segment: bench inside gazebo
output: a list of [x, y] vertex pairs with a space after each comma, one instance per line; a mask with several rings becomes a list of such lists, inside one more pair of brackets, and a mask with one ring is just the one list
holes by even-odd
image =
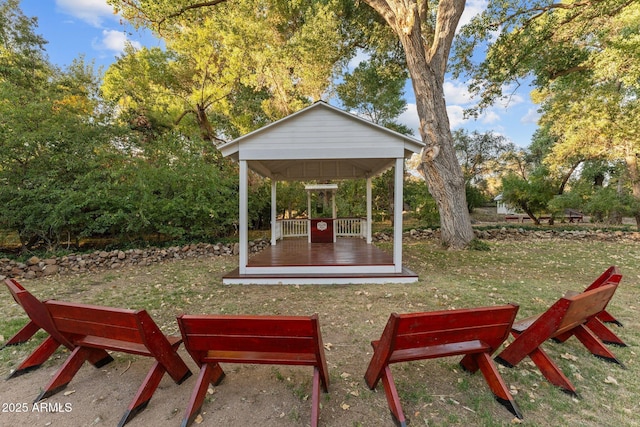
[[[222, 278], [224, 284], [338, 284], [361, 283], [408, 283], [417, 281], [417, 275], [402, 266], [402, 219], [404, 160], [423, 148], [423, 142], [379, 126], [320, 101], [287, 117], [234, 140], [220, 147], [222, 154], [230, 157], [239, 163], [239, 267]], [[271, 180], [271, 246], [249, 258], [248, 229], [248, 173], [249, 169]], [[334, 202], [329, 215], [288, 220], [278, 220], [276, 215], [277, 185], [279, 181], [319, 182], [324, 184], [307, 184], [307, 193], [321, 192]], [[372, 244], [372, 178], [394, 167], [394, 214], [393, 253], [389, 254]], [[366, 179], [366, 218], [341, 218], [335, 208], [334, 196], [337, 186], [335, 182], [350, 179]], [[311, 214], [311, 199], [308, 195], [308, 214]]]

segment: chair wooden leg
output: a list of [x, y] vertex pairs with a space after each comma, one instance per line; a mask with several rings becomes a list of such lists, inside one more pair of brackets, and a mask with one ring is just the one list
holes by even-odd
[[[168, 354], [154, 354], [154, 357], [163, 364], [167, 372], [177, 384], [180, 384], [192, 375], [191, 372], [183, 360], [179, 357], [177, 353], [172, 353]], [[182, 341], [179, 341], [173, 344], [172, 349], [176, 352]]]
[[597, 318], [593, 318], [587, 322], [585, 326], [593, 332], [603, 343], [623, 347], [627, 346], [616, 334], [604, 325], [602, 321]]
[[318, 368], [314, 367], [313, 379], [312, 388], [312, 402], [311, 423], [311, 427], [317, 427], [319, 420], [320, 398], [320, 372]]
[[489, 354], [485, 353], [480, 353], [475, 355], [475, 359], [486, 381], [498, 402], [504, 406], [514, 415], [519, 419], [524, 419], [518, 406], [510, 392], [506, 384], [499, 373]]
[[39, 368], [56, 350], [61, 344], [57, 341], [49, 336], [5, 379], [14, 378], [21, 375]]
[[122, 427], [139, 413], [145, 409], [158, 386], [162, 378], [166, 371], [164, 367], [156, 360], [151, 368], [136, 394], [119, 423], [117, 427]]
[[480, 367], [477, 360], [477, 355], [475, 354], [468, 354], [463, 357], [463, 358], [459, 363], [462, 368], [467, 372], [471, 373], [475, 373]]
[[181, 424], [181, 427], [187, 427], [192, 424], [199, 412], [205, 399], [209, 384], [212, 383], [219, 384], [224, 376], [224, 374], [218, 363], [212, 364], [207, 363], [202, 365], [192, 393]]
[[76, 347], [43, 391], [34, 401], [34, 403], [53, 395], [65, 388], [75, 375], [92, 352], [92, 349], [80, 347]]
[[494, 360], [499, 363], [510, 368], [515, 366], [523, 360], [528, 355], [537, 348], [544, 342], [545, 338], [535, 337], [536, 338], [530, 336], [526, 341], [519, 337], [523, 335], [512, 331], [512, 334], [516, 339], [497, 355]]
[[618, 360], [614, 354], [602, 343], [594, 333], [583, 325], [581, 325], [575, 329], [575, 335], [586, 348], [595, 356], [614, 363], [618, 364], [624, 368], [624, 364]]
[[597, 317], [599, 320], [605, 323], [613, 323], [620, 327], [623, 327], [623, 324], [620, 322], [613, 316], [605, 310], [598, 314]]
[[529, 354], [530, 358], [549, 382], [556, 386], [557, 386], [567, 393], [577, 397], [576, 389], [570, 381], [556, 364], [542, 349], [538, 348]]
[[371, 360], [369, 364], [365, 373], [365, 381], [368, 387], [372, 390], [374, 390], [382, 376], [383, 367], [387, 360], [384, 356], [378, 353], [377, 349], [379, 345], [379, 341], [372, 341], [371, 344], [374, 350], [374, 355]]
[[1, 349], [7, 346], [17, 345], [25, 342], [29, 340], [40, 328], [40, 327], [36, 325], [33, 321], [30, 321], [24, 326], [11, 338], [0, 348]]
[[407, 427], [407, 422], [403, 413], [398, 394], [391, 371], [390, 366], [386, 365], [383, 371], [382, 377], [383, 387], [384, 388], [389, 407], [395, 423], [401, 427]]

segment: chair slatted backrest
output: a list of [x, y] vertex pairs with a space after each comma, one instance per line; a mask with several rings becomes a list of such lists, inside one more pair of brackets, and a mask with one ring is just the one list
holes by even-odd
[[621, 282], [622, 276], [621, 272], [617, 266], [610, 266], [607, 270], [600, 275], [593, 283], [588, 286], [585, 290], [586, 291], [592, 290], [604, 285], [609, 284], [613, 284], [617, 285]]
[[503, 308], [486, 307], [470, 310], [453, 311], [447, 310], [427, 313], [391, 314], [399, 320], [397, 330], [392, 348], [398, 350], [436, 345], [442, 345], [476, 340], [481, 341], [493, 350], [502, 343], [508, 335], [510, 326], [513, 322], [514, 314], [511, 305]]
[[142, 336], [139, 318], [143, 310], [134, 311], [134, 310], [55, 301], [48, 301], [46, 305], [59, 331], [77, 339], [90, 336], [144, 345], [145, 341]]
[[283, 364], [316, 365], [325, 365], [324, 352], [317, 315], [308, 317], [300, 316], [247, 316], [183, 315], [178, 318], [185, 348], [202, 362], [207, 355], [213, 356], [216, 360], [228, 362], [253, 360], [254, 363], [276, 363], [279, 359]]
[[572, 330], [578, 326], [584, 324], [592, 317], [596, 316], [606, 307], [616, 290], [616, 285], [609, 284], [581, 293], [566, 297], [562, 297], [539, 318], [535, 323], [541, 323], [550, 322], [557, 325], [549, 337], [550, 338], [560, 335]]

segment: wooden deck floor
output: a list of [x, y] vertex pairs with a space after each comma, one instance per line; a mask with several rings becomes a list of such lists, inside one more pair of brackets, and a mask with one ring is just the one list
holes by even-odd
[[[308, 243], [306, 239], [286, 239], [277, 243], [250, 257], [248, 263], [248, 267], [274, 267], [274, 274], [240, 274], [238, 268], [223, 276], [223, 283], [230, 284], [338, 284], [359, 283], [409, 283], [417, 281], [418, 277], [415, 273], [405, 268], [401, 273], [367, 273], [367, 266], [394, 265], [392, 254], [386, 252], [357, 238], [340, 238], [334, 243]], [[348, 266], [362, 266], [362, 272], [356, 273], [339, 273], [331, 272], [329, 268], [327, 273], [294, 273], [285, 274], [277, 271], [277, 267], [304, 267], [307, 266], [337, 267]]]
[[288, 239], [280, 241], [274, 246], [267, 247], [261, 252], [249, 258], [249, 266], [327, 266], [350, 265], [393, 265], [393, 256], [372, 245], [366, 243], [363, 239], [355, 238], [340, 238], [334, 243], [308, 243], [306, 239]]

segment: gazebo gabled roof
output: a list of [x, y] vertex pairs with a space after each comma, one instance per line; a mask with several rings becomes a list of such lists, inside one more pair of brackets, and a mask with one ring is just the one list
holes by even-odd
[[408, 158], [414, 153], [419, 153], [424, 146], [421, 141], [375, 124], [332, 106], [322, 101], [318, 101], [310, 106], [271, 124], [236, 139], [220, 147], [221, 153], [236, 160], [246, 160], [249, 168], [262, 175], [279, 181], [296, 180], [319, 180], [364, 178], [374, 176], [393, 166], [396, 158]]

